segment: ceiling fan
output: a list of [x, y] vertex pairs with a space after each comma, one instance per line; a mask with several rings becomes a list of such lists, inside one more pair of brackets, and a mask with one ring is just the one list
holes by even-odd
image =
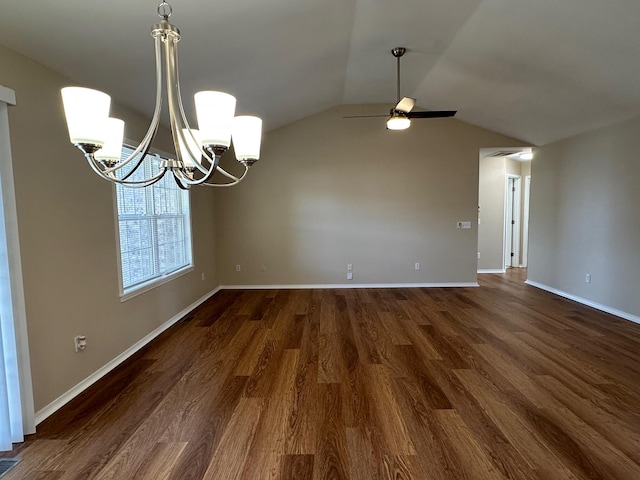
[[[403, 130], [409, 127], [412, 118], [438, 118], [453, 117], [457, 111], [412, 111], [416, 103], [416, 99], [409, 97], [400, 98], [400, 59], [406, 52], [406, 48], [402, 47], [397, 47], [390, 50], [397, 61], [397, 105], [390, 110], [390, 116], [387, 121], [386, 128], [393, 130]], [[358, 118], [385, 117], [388, 115], [356, 115], [352, 116], [346, 116], [342, 118]]]

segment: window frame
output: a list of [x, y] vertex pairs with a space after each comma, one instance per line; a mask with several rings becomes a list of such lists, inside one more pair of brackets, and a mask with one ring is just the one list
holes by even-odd
[[[186, 192], [186, 199], [189, 213], [187, 222], [188, 226], [186, 245], [188, 247], [189, 263], [165, 274], [159, 275], [134, 285], [125, 288], [123, 282], [123, 273], [122, 256], [120, 238], [120, 221], [118, 203], [118, 196], [117, 189], [118, 185], [114, 184], [112, 188], [116, 243], [116, 247], [118, 278], [119, 292], [120, 301], [122, 302], [154, 289], [188, 273], [194, 271], [193, 230], [191, 193], [189, 189]], [[164, 151], [151, 148], [148, 154], [157, 155], [164, 159], [171, 158], [171, 155]], [[123, 147], [134, 151], [135, 147], [130, 146], [135, 142], [125, 140]], [[167, 175], [172, 174], [168, 171]]]

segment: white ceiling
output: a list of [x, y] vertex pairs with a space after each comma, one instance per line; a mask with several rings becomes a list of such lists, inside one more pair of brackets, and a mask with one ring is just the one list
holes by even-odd
[[[343, 103], [395, 103], [395, 60], [389, 52], [395, 45], [409, 48], [402, 62], [402, 95], [417, 97], [419, 108], [457, 110], [459, 119], [539, 145], [640, 115], [640, 0], [286, 0], [174, 1], [171, 21], [181, 29], [180, 68], [183, 96], [190, 112], [193, 92], [204, 89], [222, 89], [238, 96], [238, 112], [262, 115], [269, 130]], [[149, 30], [157, 21], [157, 0], [60, 0], [52, 3], [39, 0], [3, 1], [0, 10], [0, 43], [56, 70], [80, 84], [107, 91], [117, 101], [150, 116], [154, 94], [153, 45]]]

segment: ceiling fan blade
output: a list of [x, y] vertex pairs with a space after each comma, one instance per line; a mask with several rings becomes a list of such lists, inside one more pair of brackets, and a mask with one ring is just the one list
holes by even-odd
[[440, 118], [453, 117], [458, 111], [419, 111], [417, 112], [410, 112], [406, 114], [407, 117], [412, 118]]
[[341, 118], [365, 118], [384, 117], [389, 117], [389, 114], [384, 114], [380, 115], [358, 115], [344, 116]]
[[414, 107], [416, 102], [416, 99], [409, 97], [403, 97], [398, 103], [395, 107], [394, 110], [399, 111], [406, 113], [410, 112]]

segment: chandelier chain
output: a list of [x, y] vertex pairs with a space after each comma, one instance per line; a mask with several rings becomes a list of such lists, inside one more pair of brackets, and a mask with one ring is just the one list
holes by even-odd
[[158, 5], [158, 15], [166, 20], [170, 19], [169, 18], [172, 14], [172, 8], [171, 6], [168, 2], [164, 1]]

